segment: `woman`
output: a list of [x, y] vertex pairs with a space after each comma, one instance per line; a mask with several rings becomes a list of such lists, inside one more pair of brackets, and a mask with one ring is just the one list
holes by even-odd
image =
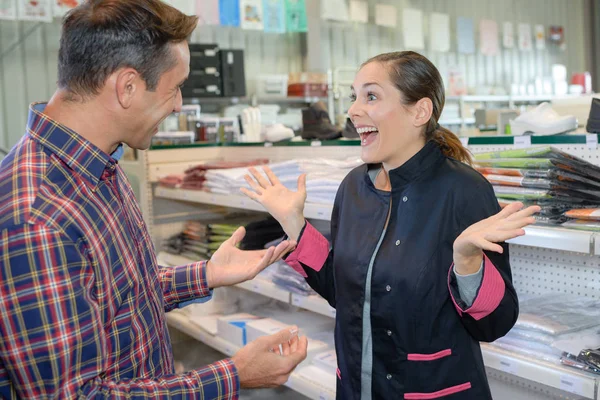
[[492, 341], [506, 334], [518, 317], [518, 301], [512, 282], [507, 244], [503, 241], [524, 234], [523, 227], [534, 222], [532, 214], [539, 211], [538, 206], [520, 210], [523, 204], [513, 204], [501, 211], [491, 186], [481, 175], [468, 166], [471, 157], [455, 135], [437, 124], [444, 104], [444, 88], [439, 72], [429, 60], [415, 52], [396, 52], [376, 56], [362, 65], [352, 87], [353, 104], [348, 113], [361, 137], [363, 165], [352, 171], [341, 184], [336, 197], [331, 220], [332, 247], [302, 216], [306, 196], [305, 177], [300, 177], [297, 192], [287, 190], [267, 168], [267, 180], [254, 169], [250, 170], [254, 178], [246, 177], [253, 190], [242, 189], [246, 195], [259, 202], [278, 220], [289, 237], [299, 243], [297, 249], [287, 257], [287, 262], [304, 275], [311, 287], [337, 309], [335, 339], [339, 367], [337, 393], [338, 399], [491, 399], [479, 343]]

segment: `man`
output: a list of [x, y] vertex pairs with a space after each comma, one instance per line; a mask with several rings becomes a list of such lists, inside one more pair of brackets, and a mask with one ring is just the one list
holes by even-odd
[[[233, 357], [181, 375], [176, 375], [164, 312], [210, 296], [210, 289], [249, 280], [296, 245], [288, 241], [266, 251], [244, 252], [234, 247], [246, 233], [240, 228], [208, 261], [172, 268], [157, 267], [155, 252], [132, 191], [117, 161], [122, 142], [135, 149], [147, 149], [162, 120], [181, 109], [181, 87], [189, 72], [189, 53], [187, 41], [198, 21], [157, 0], [88, 0], [68, 14], [64, 21], [59, 54], [58, 89], [48, 104], [31, 105], [26, 134], [0, 165], [0, 398], [165, 398], [235, 399], [240, 387], [268, 387], [283, 384], [295, 366], [306, 357], [307, 338], [297, 338], [292, 329], [251, 343]], [[283, 344], [283, 355], [272, 350]]]

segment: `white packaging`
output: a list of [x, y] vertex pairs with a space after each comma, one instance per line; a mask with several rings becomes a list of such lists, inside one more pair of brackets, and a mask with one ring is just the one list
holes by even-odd
[[230, 343], [236, 346], [243, 347], [248, 343], [246, 326], [248, 322], [260, 319], [260, 317], [245, 313], [238, 313], [240, 314], [235, 314], [218, 318], [217, 325], [218, 336]]
[[335, 350], [330, 350], [325, 352], [317, 354], [313, 357], [312, 363], [316, 366], [333, 374], [335, 374], [337, 370], [337, 359]]
[[567, 69], [565, 65], [559, 64], [553, 64], [551, 68], [552, 70], [552, 79], [555, 81], [566, 81], [567, 79]]
[[262, 74], [258, 75], [256, 85], [256, 91], [257, 97], [287, 97], [288, 83], [288, 74]]

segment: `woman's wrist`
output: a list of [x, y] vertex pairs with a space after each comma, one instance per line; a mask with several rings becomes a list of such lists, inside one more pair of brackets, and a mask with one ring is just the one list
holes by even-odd
[[290, 216], [281, 221], [281, 225], [290, 240], [298, 242], [299, 237], [301, 232], [305, 225], [306, 221], [303, 215], [299, 213], [299, 215]]

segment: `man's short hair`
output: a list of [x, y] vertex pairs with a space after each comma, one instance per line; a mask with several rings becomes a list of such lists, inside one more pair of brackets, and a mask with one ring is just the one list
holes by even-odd
[[188, 16], [159, 0], [87, 0], [69, 12], [64, 18], [60, 43], [58, 73], [58, 88], [83, 97], [98, 94], [109, 76], [120, 68], [131, 67], [138, 71], [145, 82], [148, 90], [155, 90], [162, 74], [175, 66], [176, 60], [169, 44], [188, 40], [196, 26], [198, 18], [194, 16]]

